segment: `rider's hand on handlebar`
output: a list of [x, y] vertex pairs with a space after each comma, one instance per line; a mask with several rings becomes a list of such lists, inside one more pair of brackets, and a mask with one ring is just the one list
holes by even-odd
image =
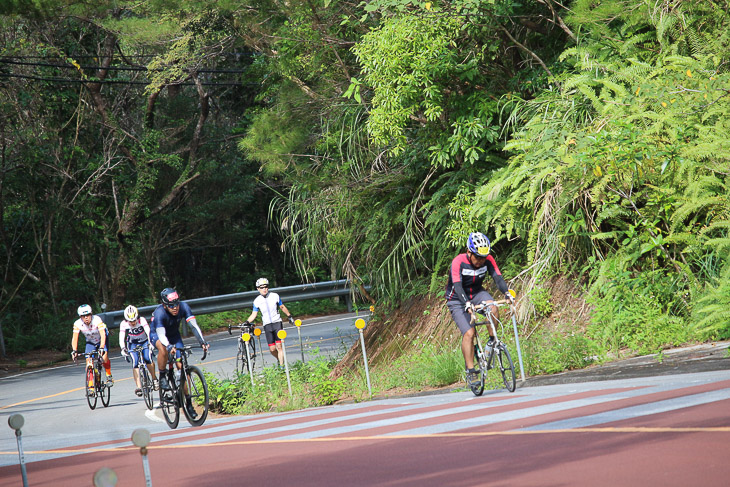
[[77, 358], [78, 354], [79, 353], [75, 350], [72, 350], [71, 355], [72, 360], [75, 362]]
[[291, 314], [288, 318], [289, 323], [292, 325], [294, 325], [295, 320], [294, 319], [292, 315]]
[[475, 312], [475, 307], [473, 303], [469, 301], [468, 301], [465, 306], [465, 311], [471, 313], [469, 314], [474, 314]]

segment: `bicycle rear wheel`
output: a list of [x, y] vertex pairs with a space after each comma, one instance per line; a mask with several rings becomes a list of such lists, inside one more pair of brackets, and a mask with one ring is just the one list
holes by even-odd
[[95, 409], [97, 403], [96, 388], [96, 383], [93, 370], [90, 366], [86, 368], [85, 386], [86, 396], [87, 402], [91, 410]]
[[180, 411], [180, 406], [178, 402], [177, 392], [169, 389], [164, 389], [160, 388], [160, 403], [166, 422], [171, 429], [176, 429], [179, 423]]
[[153, 386], [152, 382], [151, 375], [145, 364], [144, 366], [140, 368], [140, 383], [142, 390], [145, 404], [148, 410], [153, 410]]
[[504, 344], [500, 344], [497, 353], [497, 357], [504, 384], [509, 392], [514, 392], [516, 389], [516, 378], [514, 365], [508, 350]]
[[194, 366], [189, 366], [187, 370], [186, 377], [187, 390], [190, 395], [193, 408], [195, 412], [194, 416], [190, 415], [185, 405], [183, 408], [184, 413], [189, 423], [194, 426], [201, 426], [206, 420], [209, 408], [209, 398], [208, 387], [202, 372], [200, 369]]

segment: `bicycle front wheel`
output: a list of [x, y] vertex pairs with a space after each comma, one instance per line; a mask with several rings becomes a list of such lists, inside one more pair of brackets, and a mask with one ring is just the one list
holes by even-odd
[[186, 418], [191, 425], [196, 426], [202, 425], [206, 420], [209, 409], [209, 396], [208, 387], [202, 372], [200, 369], [194, 366], [189, 366], [187, 370], [186, 377], [187, 391], [190, 395], [192, 406], [195, 414], [190, 414], [186, 404], [183, 408]]
[[91, 367], [87, 367], [86, 371], [85, 386], [86, 396], [87, 402], [91, 410], [95, 409], [97, 403], [96, 388], [96, 383], [93, 370]]
[[153, 410], [153, 386], [151, 376], [149, 371], [146, 365], [140, 368], [140, 383], [142, 390], [145, 404], [148, 410]]
[[497, 357], [504, 384], [509, 392], [514, 392], [516, 389], [516, 378], [514, 365], [509, 352], [504, 344], [500, 345], [497, 353]]
[[238, 345], [238, 349], [236, 363], [236, 373], [243, 374], [247, 372], [247, 365], [245, 349], [245, 345], [243, 341], [239, 338]]
[[105, 379], [100, 378], [105, 377], [105, 373], [102, 366], [98, 366], [98, 376], [100, 379], [97, 384], [97, 388], [99, 396], [101, 397], [101, 401], [104, 407], [108, 407], [110, 400], [110, 388], [107, 383]]
[[166, 422], [171, 429], [176, 429], [179, 423], [180, 409], [177, 396], [177, 392], [170, 389], [163, 389], [160, 386], [160, 403]]

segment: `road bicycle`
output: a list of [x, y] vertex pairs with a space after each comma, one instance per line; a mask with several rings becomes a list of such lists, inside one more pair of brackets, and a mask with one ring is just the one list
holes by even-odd
[[[516, 378], [514, 365], [507, 346], [497, 337], [497, 331], [501, 334], [504, 330], [503, 320], [498, 317], [493, 317], [489, 310], [489, 305], [494, 305], [498, 308], [509, 306], [509, 313], [515, 313], [514, 305], [508, 300], [497, 300], [499, 301], [484, 302], [474, 307], [476, 312], [472, 316], [472, 322], [475, 326], [475, 359], [479, 367], [480, 381], [476, 383], [470, 383], [470, 388], [476, 396], [481, 396], [484, 390], [487, 375], [488, 371], [495, 367], [499, 369], [504, 384], [509, 392], [514, 392], [516, 388]], [[485, 325], [490, 323], [494, 326], [495, 334], [495, 339], [492, 345], [484, 349], [479, 333], [478, 325]], [[486, 317], [484, 321], [476, 321], [476, 313]]]
[[87, 359], [91, 359], [91, 364], [87, 364], [85, 378], [85, 392], [88, 405], [93, 410], [95, 410], [99, 397], [104, 407], [108, 406], [110, 402], [110, 386], [106, 380], [106, 374], [104, 370], [102, 355], [97, 350], [87, 353], [74, 355], [74, 363], [76, 363], [76, 357], [81, 354]]
[[[207, 384], [203, 374], [199, 368], [188, 364], [188, 356], [192, 354], [193, 346], [187, 345], [181, 351], [181, 367], [179, 371], [175, 364], [176, 360], [173, 353], [168, 353], [168, 361], [166, 370], [160, 372], [160, 379], [166, 373], [170, 389], [160, 388], [160, 406], [166, 421], [170, 428], [174, 429], [178, 427], [181, 408], [187, 420], [193, 426], [201, 426], [206, 420], [209, 409], [209, 393]], [[190, 394], [194, 415], [189, 412], [186, 403], [185, 390]], [[201, 360], [205, 360], [208, 351], [204, 350]]]
[[[240, 323], [238, 326], [240, 330], [240, 335], [238, 338], [238, 348], [236, 362], [236, 372], [242, 374], [248, 372], [248, 362], [250, 359], [250, 365], [252, 372], [254, 368], [256, 354], [256, 350], [253, 338], [254, 335], [255, 325], [248, 323]], [[243, 338], [244, 333], [248, 333], [251, 338], [248, 342], [248, 355], [246, 349], [246, 344]], [[232, 335], [232, 327], [229, 323], [228, 328], [229, 335]]]
[[[153, 397], [154, 383], [150, 372], [143, 358], [144, 354], [143, 351], [149, 347], [146, 345], [139, 345], [129, 352], [136, 352], [138, 357], [136, 368], [138, 369], [138, 374], [143, 397], [147, 409], [152, 410], [153, 408]], [[124, 357], [128, 363], [132, 360], [129, 355]]]

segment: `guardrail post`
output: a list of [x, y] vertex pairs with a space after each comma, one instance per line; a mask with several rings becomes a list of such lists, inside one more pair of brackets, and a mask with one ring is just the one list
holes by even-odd
[[24, 424], [24, 417], [20, 414], [13, 414], [8, 419], [8, 423], [11, 428], [15, 430], [18, 448], [23, 486], [27, 487], [28, 485], [27, 475], [22, 446], [22, 442], [21, 438], [22, 434], [21, 429]]
[[133, 431], [131, 438], [134, 445], [140, 447], [140, 453], [142, 457], [143, 467], [146, 483], [146, 487], [152, 487], [149, 461], [147, 456], [148, 452], [147, 447], [151, 440], [151, 436], [149, 430], [142, 428], [140, 428]]
[[363, 330], [366, 325], [365, 321], [361, 318], [358, 318], [355, 322], [355, 326], [359, 331], [360, 341], [361, 343], [364, 362], [366, 376], [366, 380], [369, 393], [369, 396], [372, 396], [371, 382], [370, 381], [369, 370], [364, 339]]
[[351, 293], [348, 293], [345, 297], [347, 306], [347, 310], [348, 312], [352, 312], [353, 308], [352, 302], [352, 298]]
[[285, 339], [287, 335], [286, 331], [282, 329], [277, 332], [277, 336], [280, 338], [282, 345], [282, 349], [285, 368], [290, 398], [290, 400], [293, 396], [292, 392], [290, 376], [287, 359], [285, 345]]

